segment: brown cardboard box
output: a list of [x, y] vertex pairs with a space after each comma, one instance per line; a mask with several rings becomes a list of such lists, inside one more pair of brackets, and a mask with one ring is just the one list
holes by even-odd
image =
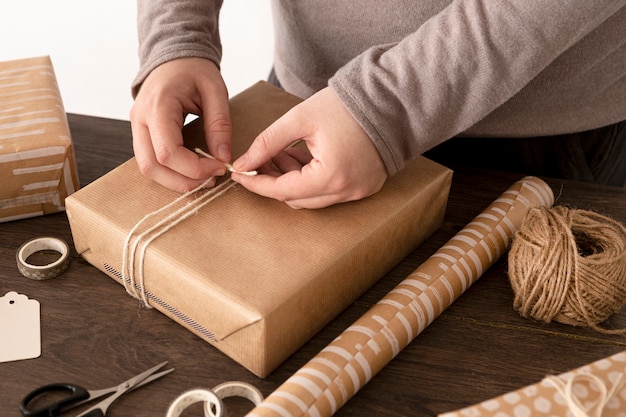
[[[258, 376], [264, 377], [437, 229], [442, 222], [451, 180], [451, 171], [425, 158], [418, 158], [386, 183], [382, 190], [370, 198], [317, 210], [293, 210], [283, 203], [256, 195], [231, 182], [235, 186], [151, 242], [146, 248], [144, 262], [130, 262], [136, 271], [143, 264], [143, 284], [150, 304], [216, 347]], [[120, 282], [130, 275], [123, 263], [125, 242], [131, 230], [145, 215], [161, 208], [180, 196], [163, 188], [141, 175], [135, 161], [131, 160], [79, 191], [67, 200], [67, 210], [77, 251], [89, 262]], [[266, 83], [258, 83], [231, 100], [235, 155], [241, 153], [259, 132], [300, 100]], [[202, 128], [197, 123], [186, 131], [187, 138], [197, 141]]]
[[454, 411], [441, 414], [438, 417], [465, 417], [469, 416], [484, 417], [550, 416], [590, 416], [621, 417], [626, 416], [626, 350], [613, 355], [557, 376], [548, 376], [541, 381], [478, 404]]
[[0, 222], [32, 217], [65, 210], [64, 199], [79, 187], [75, 158], [69, 128], [52, 65], [49, 57], [38, 57], [0, 63], [0, 172], [3, 182], [0, 192]]

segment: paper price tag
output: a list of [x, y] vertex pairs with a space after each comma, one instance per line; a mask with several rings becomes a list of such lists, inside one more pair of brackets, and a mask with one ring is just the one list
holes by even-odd
[[40, 315], [40, 303], [36, 300], [30, 299], [25, 295], [10, 291], [0, 298], [0, 362], [5, 362], [35, 358], [41, 356]]

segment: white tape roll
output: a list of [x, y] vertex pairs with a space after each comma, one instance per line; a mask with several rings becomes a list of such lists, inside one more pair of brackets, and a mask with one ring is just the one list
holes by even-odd
[[170, 406], [165, 417], [179, 417], [183, 412], [186, 409], [193, 404], [201, 402], [205, 402], [205, 410], [210, 409], [213, 414], [211, 415], [219, 416], [223, 416], [224, 408], [221, 399], [212, 391], [204, 389], [194, 389], [181, 394]]
[[[70, 260], [69, 253], [69, 247], [67, 243], [62, 240], [51, 237], [40, 237], [28, 241], [21, 245], [16, 254], [17, 267], [20, 273], [27, 278], [35, 280], [44, 280], [56, 277], [61, 274], [68, 268]], [[60, 253], [60, 257], [52, 263], [45, 265], [34, 265], [27, 262], [28, 257], [33, 254], [45, 250], [51, 250]]]
[[[232, 397], [241, 397], [249, 400], [256, 406], [262, 402], [264, 398], [260, 391], [252, 385], [244, 382], [234, 381], [230, 381], [218, 385], [211, 390], [221, 399]], [[224, 410], [224, 414], [217, 413], [212, 409], [208, 403], [205, 403], [205, 417], [224, 417], [227, 410]]]

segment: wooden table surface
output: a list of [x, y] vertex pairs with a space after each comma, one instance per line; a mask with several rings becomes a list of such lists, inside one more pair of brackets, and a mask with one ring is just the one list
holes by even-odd
[[[125, 396], [110, 407], [108, 416], [163, 416], [171, 402], [181, 393], [192, 388], [210, 388], [225, 381], [238, 380], [253, 383], [267, 396], [390, 290], [522, 175], [465, 169], [455, 171], [444, 225], [420, 247], [265, 379], [260, 379], [156, 310], [141, 309], [136, 300], [128, 296], [120, 285], [79, 257], [74, 249], [66, 215], [62, 213], [0, 224], [0, 297], [9, 291], [15, 291], [41, 302], [42, 355], [37, 359], [0, 363], [0, 417], [19, 416], [19, 402], [26, 393], [42, 384], [62, 381], [77, 383], [93, 389], [109, 387], [166, 359], [175, 372]], [[504, 257], [335, 414], [339, 416], [429, 416], [477, 403], [539, 381], [548, 374], [559, 374], [626, 349], [626, 337], [605, 335], [592, 330], [554, 323], [546, 324], [523, 318], [512, 308], [513, 293], [507, 278], [507, 263]], [[132, 156], [130, 125], [127, 121], [111, 120], [78, 115], [68, 115], [77, 156], [81, 185], [85, 185], [109, 171]], [[39, 236], [55, 236], [66, 240], [72, 248], [71, 265], [65, 274], [47, 281], [33, 281], [22, 277], [15, 266], [15, 252], [24, 241]], [[545, 179], [553, 188], [557, 203], [600, 212], [626, 223], [626, 190], [567, 181]], [[246, 401], [229, 401], [227, 405], [231, 417], [244, 414], [250, 407]], [[606, 326], [614, 328], [626, 327], [626, 315], [623, 311], [610, 318]], [[194, 406], [184, 416], [202, 416], [202, 407]]]

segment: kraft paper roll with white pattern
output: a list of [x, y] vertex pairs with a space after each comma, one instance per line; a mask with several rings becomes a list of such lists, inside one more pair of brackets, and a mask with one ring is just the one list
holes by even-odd
[[529, 208], [539, 206], [552, 206], [554, 198], [552, 191], [546, 183], [536, 177], [526, 177], [514, 184], [478, 216], [353, 324], [249, 413], [247, 417], [262, 417], [331, 416], [420, 333], [489, 268], [505, 252]]

